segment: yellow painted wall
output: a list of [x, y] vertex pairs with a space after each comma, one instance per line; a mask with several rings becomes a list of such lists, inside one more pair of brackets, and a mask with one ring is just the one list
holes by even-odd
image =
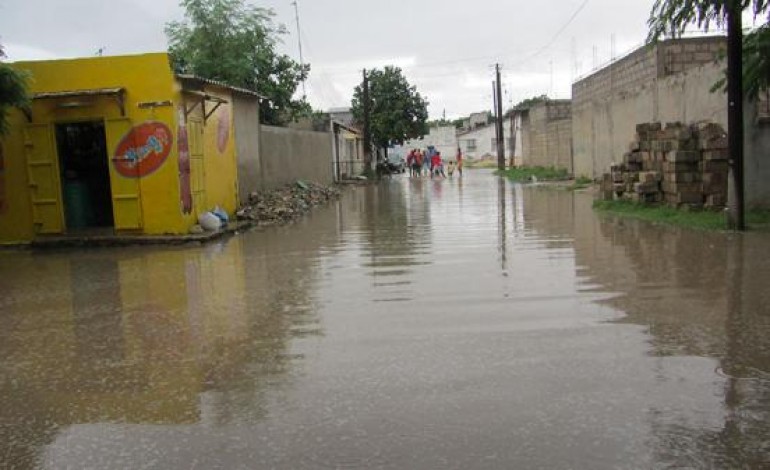
[[[179, 110], [184, 104], [180, 86], [173, 76], [167, 53], [157, 53], [134, 56], [101, 57], [66, 60], [14, 63], [14, 67], [31, 74], [30, 88], [32, 93], [120, 87], [126, 88], [125, 121], [121, 122], [119, 107], [109, 97], [89, 98], [91, 105], [83, 108], [64, 109], [57, 105], [67, 99], [35, 100], [32, 106], [33, 124], [50, 125], [50, 138], [54, 143], [53, 124], [83, 120], [105, 120], [108, 140], [108, 158], [112, 158], [121, 135], [110, 135], [109, 129], [127, 129], [149, 122], [161, 122], [169, 128], [173, 137], [169, 155], [157, 170], [133, 181], [138, 187], [141, 199], [141, 228], [138, 232], [146, 234], [185, 234], [196, 222], [200, 212], [218, 204], [232, 214], [236, 208], [237, 190], [237, 169], [234, 150], [232, 104], [228, 91], [222, 89], [217, 93], [230, 102], [223, 106], [209, 119], [204, 131], [206, 207], [196, 207], [188, 214], [183, 214], [181, 201], [178, 152]], [[28, 183], [24, 138], [24, 129], [28, 124], [22, 113], [14, 110], [11, 116], [11, 132], [4, 140], [4, 171], [0, 172], [3, 205], [0, 209], [0, 243], [13, 243], [29, 241], [35, 236]], [[229, 118], [229, 136], [223, 153], [217, 147], [217, 129], [220, 119]], [[171, 106], [141, 109], [139, 102], [173, 101]], [[131, 181], [118, 180], [119, 185], [112, 184], [114, 193], [117, 187], [131, 186]], [[126, 177], [118, 175], [110, 162], [111, 179]]]
[[236, 211], [238, 189], [237, 184], [237, 163], [235, 150], [233, 105], [231, 93], [222, 91], [212, 87], [207, 87], [206, 92], [210, 94], [226, 100], [228, 104], [222, 104], [207, 121], [205, 128], [204, 147], [206, 158], [206, 181], [208, 210], [218, 205], [230, 214]]

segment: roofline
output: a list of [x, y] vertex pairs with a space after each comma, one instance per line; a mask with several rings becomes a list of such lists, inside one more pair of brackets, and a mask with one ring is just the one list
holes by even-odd
[[255, 97], [260, 99], [267, 100], [268, 98], [260, 94], [255, 91], [230, 85], [224, 82], [219, 81], [202, 77], [192, 74], [176, 74], [177, 78], [183, 81], [195, 82], [200, 85], [208, 85], [215, 86], [238, 93]]

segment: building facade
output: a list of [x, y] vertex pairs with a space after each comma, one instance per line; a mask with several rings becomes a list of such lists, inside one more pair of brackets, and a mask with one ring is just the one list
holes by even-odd
[[[472, 130], [457, 134], [458, 144], [467, 159], [497, 159], [497, 146], [495, 124], [489, 124], [487, 125], [478, 127]], [[510, 135], [505, 135], [505, 156], [507, 160], [513, 156], [512, 140]], [[508, 134], [509, 130], [504, 125], [505, 133]]]
[[516, 133], [516, 143], [520, 148], [521, 165], [528, 166], [553, 167], [566, 169], [571, 174], [573, 170], [572, 155], [572, 133], [571, 100], [549, 100], [538, 103], [527, 109], [517, 111], [513, 117], [514, 127], [520, 131]]
[[15, 63], [13, 67], [29, 72], [32, 103], [28, 110], [13, 110], [10, 116], [11, 130], [1, 143], [0, 243], [24, 243], [41, 236], [70, 234], [97, 229], [101, 232], [152, 235], [187, 233], [197, 222], [197, 215], [217, 206], [232, 214], [237, 206], [238, 184], [233, 106], [234, 95], [246, 100], [259, 101], [254, 93], [190, 76], [175, 76], [172, 72], [168, 54], [158, 54]]

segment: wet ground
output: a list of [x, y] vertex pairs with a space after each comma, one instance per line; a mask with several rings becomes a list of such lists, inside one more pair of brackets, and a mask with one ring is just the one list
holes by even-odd
[[378, 186], [349, 189], [341, 200], [294, 225], [251, 232], [205, 247], [104, 249], [54, 252], [0, 252], [0, 468], [152, 468], [156, 469], [347, 468], [485, 468], [602, 469], [631, 468], [770, 468], [770, 235], [706, 233], [596, 217], [588, 194], [516, 186], [477, 170], [461, 180], [430, 181], [395, 178]]

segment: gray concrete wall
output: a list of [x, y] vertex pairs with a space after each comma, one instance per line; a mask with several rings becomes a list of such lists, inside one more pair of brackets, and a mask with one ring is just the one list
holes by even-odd
[[[686, 72], [658, 79], [633, 89], [585, 100], [573, 107], [573, 122], [572, 129], [574, 152], [575, 174], [597, 177], [608, 170], [611, 164], [621, 162], [624, 154], [635, 137], [635, 126], [640, 123], [651, 122], [681, 122], [689, 124], [701, 121], [715, 122], [727, 129], [727, 106], [725, 94], [720, 91], [712, 93], [713, 84], [724, 76], [724, 63], [711, 62], [691, 69]], [[749, 205], [770, 206], [770, 158], [764, 157], [770, 153], [770, 125], [758, 122], [756, 103], [746, 103], [745, 133], [746, 199]]]
[[718, 123], [726, 127], [726, 106], [724, 93], [710, 93], [711, 86], [723, 75], [723, 65], [710, 63], [692, 69], [684, 73], [649, 82], [635, 88], [582, 101], [573, 105], [573, 137], [575, 174], [597, 177], [606, 171], [612, 163], [620, 162], [629, 145], [635, 138], [635, 126], [640, 123], [657, 121], [666, 122], [680, 121], [686, 123], [708, 120]]
[[262, 187], [261, 176], [261, 165], [259, 149], [260, 144], [259, 99], [239, 96], [234, 96], [233, 103], [235, 138], [238, 172], [238, 182], [239, 202], [247, 202], [249, 193]]
[[539, 104], [530, 108], [527, 114], [528, 118], [523, 120], [523, 128], [522, 135], [525, 136], [522, 149], [522, 161], [524, 165], [529, 166], [558, 167], [573, 172], [572, 159], [572, 145], [571, 102], [563, 100]]
[[331, 184], [333, 180], [333, 169], [332, 165], [333, 151], [333, 135], [329, 132], [321, 132], [305, 131], [269, 126], [262, 126], [261, 137], [260, 155], [262, 164], [262, 188], [273, 188], [299, 180], [311, 181], [323, 184]]
[[744, 111], [745, 135], [744, 143], [745, 161], [745, 184], [746, 202], [749, 207], [757, 207], [770, 208], [770, 122], [758, 119], [756, 102], [746, 103]]

